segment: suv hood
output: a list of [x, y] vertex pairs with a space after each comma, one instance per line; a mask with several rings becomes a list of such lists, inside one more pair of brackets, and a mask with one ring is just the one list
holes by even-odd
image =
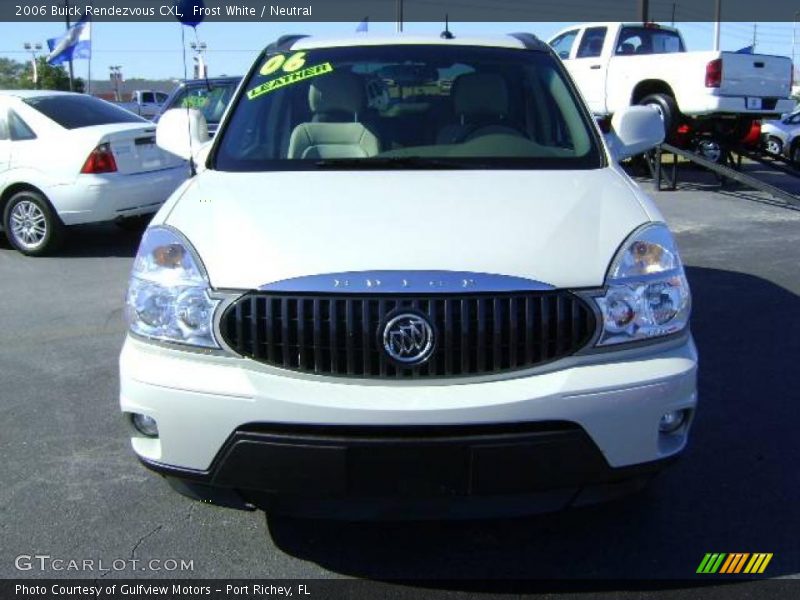
[[201, 257], [214, 288], [253, 289], [269, 283], [300, 276], [357, 271], [392, 270], [431, 270], [502, 274], [532, 279], [558, 287], [594, 287], [602, 285], [609, 264], [622, 241], [638, 226], [650, 219], [627, 180], [612, 167], [589, 171], [314, 171], [251, 173], [204, 172], [198, 175], [164, 220], [187, 236]]

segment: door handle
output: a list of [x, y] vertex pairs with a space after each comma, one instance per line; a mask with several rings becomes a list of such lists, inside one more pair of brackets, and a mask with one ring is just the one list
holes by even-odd
[[598, 65], [600, 64], [596, 65], [592, 65], [591, 64], [590, 69], [595, 70], [600, 69], [602, 65]]

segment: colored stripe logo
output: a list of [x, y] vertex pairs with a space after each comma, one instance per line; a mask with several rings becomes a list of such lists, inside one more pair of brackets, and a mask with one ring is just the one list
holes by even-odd
[[773, 557], [773, 553], [706, 553], [696, 571], [699, 574], [762, 574]]

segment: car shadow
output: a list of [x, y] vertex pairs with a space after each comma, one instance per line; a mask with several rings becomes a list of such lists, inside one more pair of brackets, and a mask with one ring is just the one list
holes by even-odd
[[54, 256], [68, 258], [105, 257], [135, 257], [146, 224], [129, 229], [125, 229], [112, 223], [96, 224], [69, 227], [63, 243], [54, 253]]
[[645, 492], [608, 504], [525, 518], [484, 521], [365, 523], [266, 517], [274, 544], [289, 554], [344, 575], [388, 581], [414, 581], [416, 585], [449, 589], [484, 589], [493, 582], [518, 581], [517, 589], [542, 589], [541, 579], [560, 584], [601, 589], [608, 580], [661, 580], [656, 587], [693, 577], [689, 585], [744, 581], [746, 576], [694, 575], [705, 552], [767, 552], [775, 554], [764, 575], [773, 577], [797, 572], [800, 562], [796, 533], [800, 528], [798, 465], [800, 458], [797, 429], [800, 422], [800, 296], [763, 279], [740, 273], [707, 268], [687, 268], [695, 300], [692, 327], [700, 354], [699, 390], [700, 404], [689, 446], [682, 459], [659, 476]]

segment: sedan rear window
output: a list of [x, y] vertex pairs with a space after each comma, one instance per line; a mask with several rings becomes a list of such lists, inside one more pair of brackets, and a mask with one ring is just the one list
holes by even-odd
[[74, 129], [91, 126], [118, 123], [148, 123], [144, 119], [128, 111], [107, 102], [91, 96], [77, 95], [54, 95], [29, 98], [24, 100], [27, 104], [66, 129]]

